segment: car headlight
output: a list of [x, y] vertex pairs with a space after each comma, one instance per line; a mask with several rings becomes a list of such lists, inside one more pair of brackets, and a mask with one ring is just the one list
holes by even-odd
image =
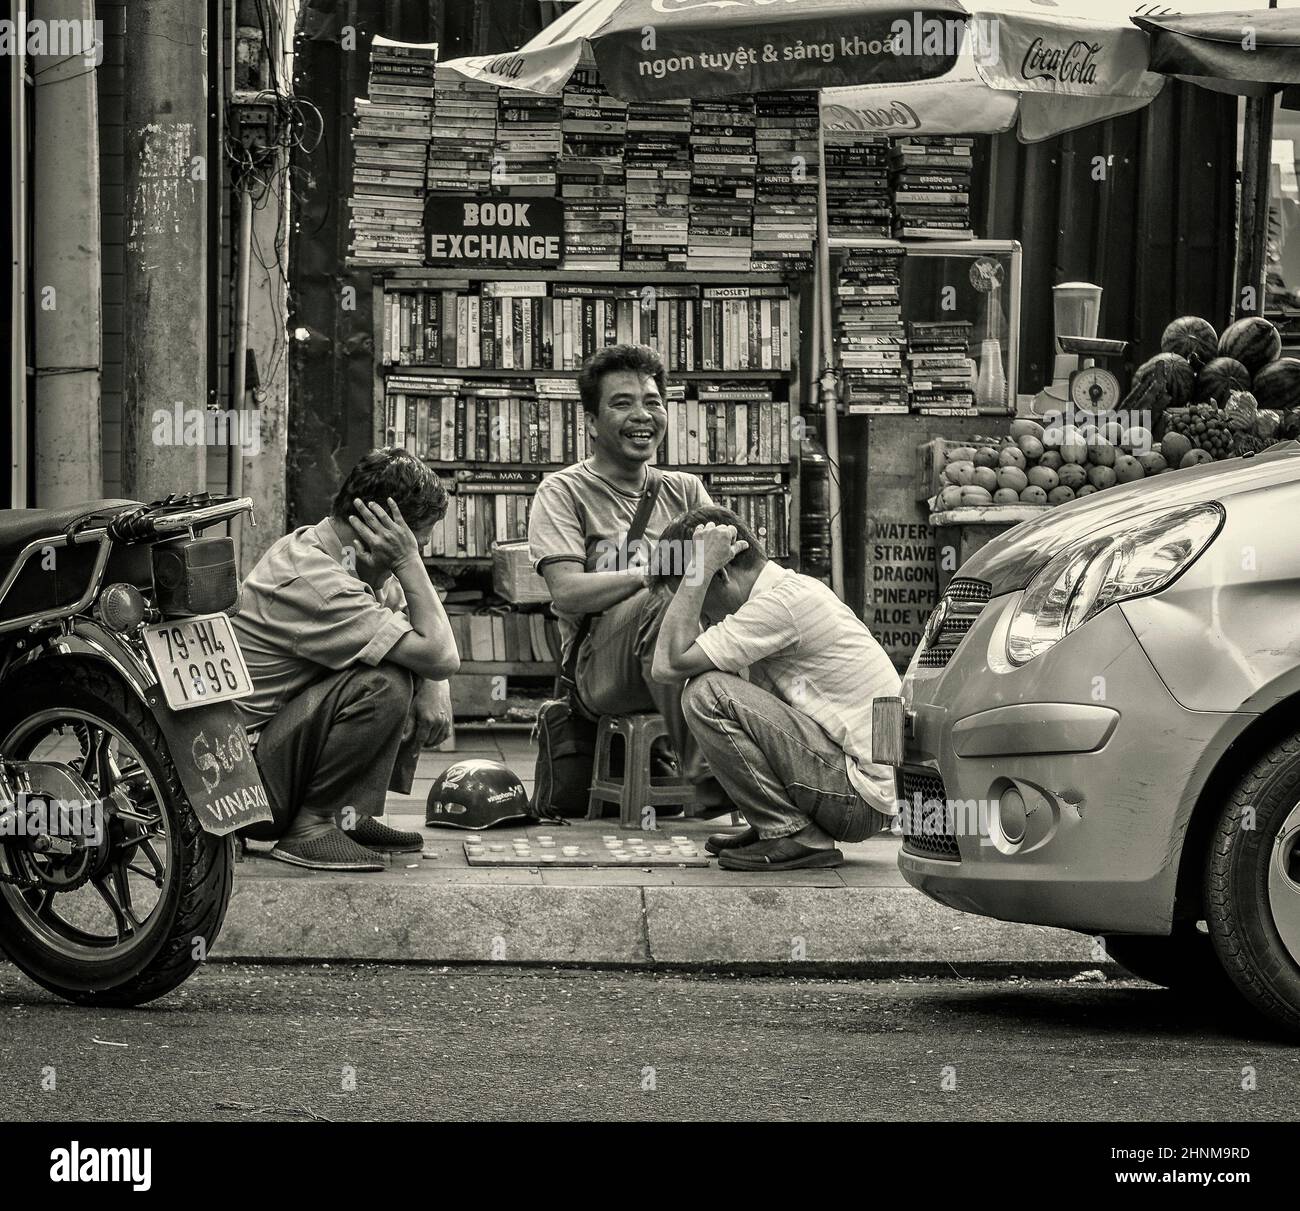
[[1123, 520], [1073, 543], [1058, 553], [1030, 582], [1010, 626], [1005, 646], [1010, 663], [1022, 666], [1043, 653], [1108, 605], [1159, 591], [1174, 581], [1208, 546], [1220, 528], [1225, 514], [1217, 503], [1209, 503]]

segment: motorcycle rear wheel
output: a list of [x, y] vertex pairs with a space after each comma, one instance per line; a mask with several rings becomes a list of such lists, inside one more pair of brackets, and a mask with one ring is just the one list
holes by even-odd
[[[78, 1004], [123, 1008], [147, 1003], [177, 988], [204, 962], [220, 930], [230, 896], [233, 872], [233, 841], [204, 833], [168, 754], [166, 740], [149, 711], [108, 667], [91, 662], [59, 660], [40, 662], [5, 682], [0, 707], [0, 754], [11, 759], [62, 759], [40, 751], [42, 744], [61, 744], [69, 732], [84, 754], [68, 760], [92, 781], [99, 796], [111, 792], [136, 818], [114, 817], [107, 834], [113, 844], [98, 872], [67, 892], [28, 891], [12, 882], [0, 882], [0, 946], [17, 967], [44, 988]], [[98, 894], [116, 937], [84, 927], [88, 909], [80, 903], [71, 922], [59, 900], [83, 893]], [[10, 845], [0, 845], [0, 870], [11, 879], [35, 859]], [[140, 916], [133, 896], [151, 881], [158, 894], [146, 913]], [[97, 753], [109, 754], [112, 763], [96, 761]]]

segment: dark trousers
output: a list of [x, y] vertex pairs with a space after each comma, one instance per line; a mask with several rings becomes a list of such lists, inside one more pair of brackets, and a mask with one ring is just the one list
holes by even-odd
[[414, 675], [396, 665], [385, 662], [377, 667], [358, 665], [324, 677], [288, 702], [260, 733], [254, 754], [271, 806], [274, 822], [256, 825], [244, 834], [254, 840], [271, 840], [281, 836], [304, 805], [339, 818], [348, 807], [359, 817], [383, 814], [387, 791], [409, 793], [418, 754], [414, 734], [405, 745], [401, 737], [412, 706]]
[[656, 712], [663, 718], [685, 778], [695, 785], [698, 801], [706, 806], [725, 802], [726, 798], [689, 730], [682, 708], [682, 684], [656, 684], [650, 674], [663, 615], [673, 597], [666, 590], [642, 590], [612, 607], [595, 619], [579, 654], [576, 672], [578, 696], [590, 715]]

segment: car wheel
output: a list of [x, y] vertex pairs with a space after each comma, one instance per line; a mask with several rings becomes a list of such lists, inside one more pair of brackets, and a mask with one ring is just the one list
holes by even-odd
[[1200, 998], [1209, 994], [1231, 1000], [1237, 996], [1218, 959], [1210, 937], [1190, 923], [1179, 927], [1171, 936], [1106, 935], [1104, 939], [1108, 956], [1135, 976], [1178, 993], [1191, 993]]
[[1205, 912], [1214, 949], [1233, 984], [1268, 1018], [1292, 1032], [1300, 1033], [1300, 738], [1297, 734], [1264, 755], [1243, 778], [1222, 811], [1211, 841], [1205, 877]]

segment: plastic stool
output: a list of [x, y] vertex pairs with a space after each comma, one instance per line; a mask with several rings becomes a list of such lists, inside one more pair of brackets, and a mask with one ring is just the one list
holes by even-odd
[[[639, 830], [643, 827], [641, 813], [644, 806], [691, 806], [695, 800], [694, 788], [689, 782], [652, 779], [650, 772], [651, 749], [655, 740], [667, 735], [666, 723], [656, 712], [625, 715], [605, 715], [599, 720], [587, 819], [601, 819], [605, 802], [618, 802], [620, 828]], [[614, 777], [610, 771], [611, 746], [615, 734], [624, 737], [625, 755], [623, 777]]]

